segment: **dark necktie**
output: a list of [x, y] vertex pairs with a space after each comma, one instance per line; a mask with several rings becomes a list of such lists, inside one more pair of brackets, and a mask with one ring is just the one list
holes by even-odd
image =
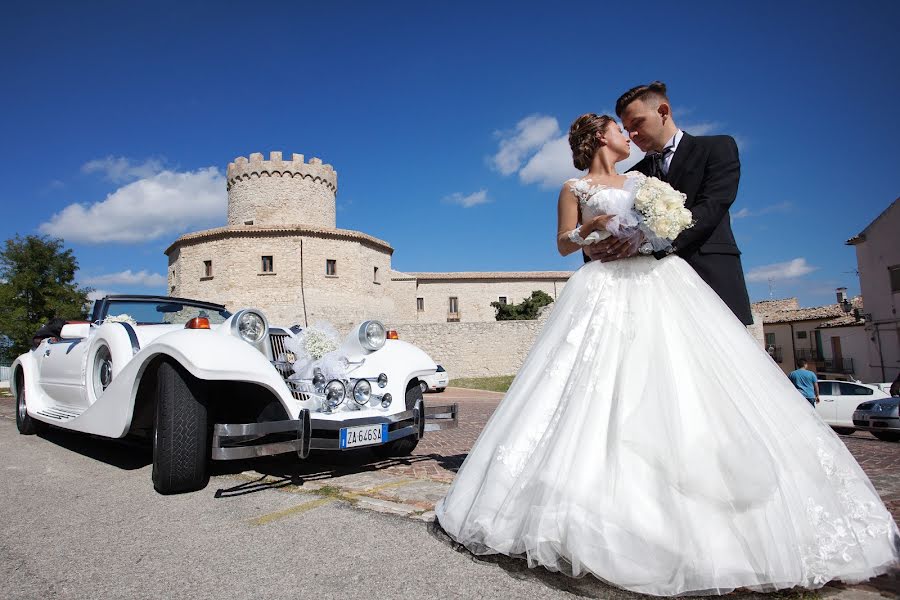
[[665, 161], [669, 154], [675, 153], [672, 146], [667, 146], [659, 152], [653, 153], [650, 155], [651, 161], [651, 176], [656, 177], [663, 181], [667, 181], [667, 173], [665, 167]]

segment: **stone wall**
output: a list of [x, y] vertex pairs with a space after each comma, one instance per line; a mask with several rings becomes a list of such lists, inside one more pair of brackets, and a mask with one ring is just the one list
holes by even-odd
[[[356, 322], [369, 318], [388, 320], [394, 315], [394, 301], [386, 291], [392, 251], [389, 246], [372, 243], [365, 237], [353, 238], [354, 232], [338, 230], [322, 235], [305, 235], [294, 230], [280, 231], [227, 230], [204, 239], [186, 239], [169, 249], [169, 278], [171, 295], [222, 303], [230, 310], [253, 306], [263, 310], [271, 323], [288, 326], [295, 324], [313, 324], [322, 319], [341, 329], [348, 329]], [[273, 257], [274, 272], [268, 273], [262, 271], [262, 255]], [[336, 276], [326, 275], [326, 261], [330, 259], [337, 262]], [[204, 263], [212, 260], [212, 277], [204, 277]]]
[[536, 321], [502, 321], [463, 323], [387, 323], [388, 327], [397, 330], [400, 338], [421, 348], [446, 369], [451, 379], [463, 377], [484, 377], [516, 374], [523, 363], [537, 336], [545, 324], [553, 306], [549, 306]]

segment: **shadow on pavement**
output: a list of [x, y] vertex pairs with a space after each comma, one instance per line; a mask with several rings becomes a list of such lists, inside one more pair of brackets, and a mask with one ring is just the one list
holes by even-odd
[[39, 437], [58, 446], [90, 458], [124, 470], [133, 470], [142, 468], [152, 463], [152, 449], [149, 443], [128, 439], [114, 439], [95, 437], [82, 433], [53, 428], [38, 434]]
[[438, 462], [445, 469], [455, 472], [466, 455], [441, 456], [434, 454], [382, 459], [377, 457], [368, 450], [362, 449], [339, 452], [312, 452], [307, 460], [302, 461], [292, 454], [246, 460], [222, 462], [212, 462], [211, 475], [235, 474], [250, 471], [260, 474], [259, 478], [251, 482], [245, 482], [230, 488], [223, 488], [216, 491], [215, 497], [219, 498], [235, 496], [289, 486], [301, 487], [308, 482], [322, 483], [335, 478], [361, 473], [381, 471], [393, 467], [412, 466], [419, 462], [430, 461]]

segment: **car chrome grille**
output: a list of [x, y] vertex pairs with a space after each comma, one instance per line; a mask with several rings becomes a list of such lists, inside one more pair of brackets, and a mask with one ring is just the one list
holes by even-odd
[[269, 337], [272, 349], [273, 365], [285, 381], [292, 395], [295, 399], [305, 401], [309, 399], [306, 393], [298, 391], [294, 382], [288, 378], [293, 374], [292, 365], [284, 360], [284, 356], [288, 353], [284, 343], [289, 338], [288, 334], [271, 332]]

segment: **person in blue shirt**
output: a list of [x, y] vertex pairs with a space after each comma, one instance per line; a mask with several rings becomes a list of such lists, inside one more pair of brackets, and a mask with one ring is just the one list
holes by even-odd
[[789, 378], [793, 384], [810, 403], [814, 409], [819, 400], [819, 388], [817, 382], [817, 376], [811, 371], [807, 369], [807, 361], [801, 358], [798, 362], [798, 368], [789, 374]]

